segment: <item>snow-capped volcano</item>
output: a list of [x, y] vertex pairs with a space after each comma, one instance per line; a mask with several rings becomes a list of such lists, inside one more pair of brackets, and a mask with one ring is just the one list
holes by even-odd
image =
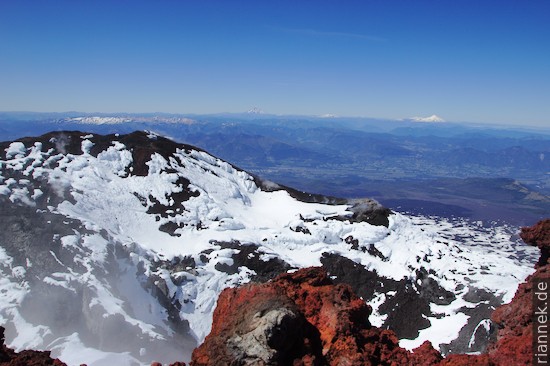
[[434, 114], [428, 117], [412, 117], [409, 119], [415, 122], [424, 122], [433, 123], [444, 122], [446, 121], [442, 118]]
[[265, 114], [265, 113], [261, 108], [257, 107], [255, 107], [251, 108], [251, 109], [247, 111], [247, 114]]
[[52, 349], [52, 354], [71, 365], [146, 364], [153, 362], [189, 361], [191, 352], [208, 334], [217, 297], [223, 288], [253, 281], [265, 281], [282, 272], [310, 266], [324, 266], [335, 280], [349, 282], [372, 308], [371, 323], [395, 329], [405, 347], [415, 347], [427, 339], [442, 350], [475, 351], [482, 349], [491, 332], [490, 307], [511, 299], [517, 286], [531, 271], [538, 252], [513, 238], [514, 228], [498, 226], [488, 228], [464, 221], [454, 222], [437, 218], [409, 217], [388, 210], [371, 200], [347, 200], [308, 194], [262, 180], [195, 147], [177, 143], [149, 132], [104, 136], [73, 132], [60, 132], [0, 144], [0, 324], [6, 327], [7, 344], [16, 348]]

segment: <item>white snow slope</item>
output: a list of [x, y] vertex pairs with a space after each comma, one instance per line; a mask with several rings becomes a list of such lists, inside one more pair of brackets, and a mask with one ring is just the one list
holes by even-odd
[[[464, 221], [453, 222], [435, 217], [410, 217], [397, 213], [389, 216], [389, 227], [329, 219], [336, 216], [349, 214], [349, 206], [299, 202], [283, 190], [268, 192], [260, 190], [252, 176], [202, 151], [181, 148], [168, 158], [154, 152], [150, 157], [147, 176], [132, 175], [133, 163], [132, 151], [114, 137], [109, 148], [92, 157], [95, 136], [80, 134], [81, 154], [64, 154], [56, 149], [46, 149], [40, 141], [33, 144], [11, 143], [0, 155], [0, 197], [17, 206], [33, 208], [82, 223], [82, 229], [72, 229], [72, 234], [53, 236], [51, 241], [60, 243], [62, 250], [69, 250], [82, 268], [78, 271], [51, 252], [60, 267], [38, 279], [48, 285], [74, 291], [78, 288], [88, 288], [89, 300], [82, 312], [101, 313], [99, 320], [117, 316], [120, 322], [132, 327], [142, 343], [127, 352], [111, 349], [104, 344], [89, 343], [76, 332], [63, 332], [27, 318], [22, 310], [25, 299], [32, 291], [32, 280], [25, 275], [34, 264], [31, 257], [18, 264], [0, 244], [0, 325], [7, 325], [7, 343], [19, 350], [26, 348], [52, 349], [52, 355], [71, 365], [86, 363], [91, 366], [115, 363], [119, 365], [148, 364], [168, 353], [171, 360], [189, 361], [191, 351], [208, 334], [218, 294], [226, 287], [247, 283], [254, 272], [241, 266], [236, 273], [230, 274], [215, 269], [217, 264], [232, 264], [232, 255], [240, 249], [225, 249], [217, 243], [232, 241], [257, 244], [264, 261], [277, 256], [293, 267], [319, 266], [322, 252], [336, 253], [392, 279], [415, 278], [414, 272], [424, 266], [441, 286], [458, 296], [448, 305], [434, 305], [434, 312], [445, 315], [429, 319], [432, 326], [421, 331], [417, 339], [401, 341], [403, 346], [412, 349], [428, 339], [435, 345], [452, 341], [469, 318], [458, 309], [475, 306], [462, 298], [471, 285], [501, 296], [506, 303], [511, 299], [518, 285], [531, 273], [537, 251], [520, 243], [514, 236], [515, 228], [504, 226], [484, 227]], [[168, 312], [143, 284], [149, 279], [156, 284], [164, 280], [167, 298], [180, 304], [179, 317], [189, 323], [190, 338], [173, 342], [176, 346], [172, 353], [156, 349], [159, 343], [176, 337], [174, 328], [170, 325]], [[37, 203], [43, 193], [45, 184], [55, 191], [69, 190], [69, 197], [59, 193], [59, 202], [50, 201], [45, 211]], [[359, 240], [360, 245], [374, 245], [387, 260], [354, 249], [344, 239], [351, 235]], [[193, 259], [196, 266], [175, 270], [154, 263], [166, 263], [184, 257]], [[182, 192], [181, 176], [187, 178], [193, 196], [178, 205], [172, 195]], [[127, 259], [109, 259], [112, 244], [120, 245], [127, 252]], [[384, 319], [377, 310], [385, 295], [381, 294], [373, 306], [372, 324], [381, 325]], [[109, 260], [118, 262], [116, 279], [104, 277]], [[169, 207], [168, 215], [148, 213], [155, 203]], [[177, 224], [173, 236], [158, 229], [167, 221]], [[297, 227], [307, 228], [311, 235], [296, 231]], [[149, 139], [159, 139], [155, 134], [149, 134]], [[9, 178], [18, 173], [19, 179]]]

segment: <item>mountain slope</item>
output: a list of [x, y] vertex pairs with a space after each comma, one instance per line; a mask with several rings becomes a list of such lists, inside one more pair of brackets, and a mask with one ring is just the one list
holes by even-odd
[[347, 282], [373, 309], [371, 323], [393, 329], [409, 349], [429, 340], [444, 351], [481, 351], [494, 331], [478, 324], [488, 324], [491, 307], [510, 300], [517, 286], [530, 272], [537, 253], [511, 236], [515, 229], [505, 226], [486, 228], [464, 221], [452, 222], [436, 218], [410, 217], [393, 213], [371, 200], [346, 200], [307, 194], [255, 177], [197, 148], [177, 143], [148, 132], [104, 136], [73, 132], [59, 132], [0, 144], [0, 322], [5, 326], [7, 343], [14, 348], [52, 349], [52, 355], [71, 365], [85, 362], [89, 365], [165, 362], [190, 359], [191, 352], [209, 333], [217, 297], [223, 289], [252, 281], [265, 281], [285, 271], [312, 266], [324, 266], [335, 281]]

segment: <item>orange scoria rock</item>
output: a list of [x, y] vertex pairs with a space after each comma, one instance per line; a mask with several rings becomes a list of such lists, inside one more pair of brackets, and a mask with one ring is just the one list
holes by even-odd
[[249, 364], [262, 365], [434, 365], [442, 359], [440, 355], [428, 342], [412, 353], [398, 346], [398, 340], [393, 332], [372, 327], [368, 321], [371, 309], [346, 285], [334, 285], [322, 268], [306, 268], [290, 274], [283, 274], [267, 284], [249, 284], [239, 288], [226, 289], [221, 294], [214, 315], [212, 330], [202, 345], [194, 351], [191, 365]]

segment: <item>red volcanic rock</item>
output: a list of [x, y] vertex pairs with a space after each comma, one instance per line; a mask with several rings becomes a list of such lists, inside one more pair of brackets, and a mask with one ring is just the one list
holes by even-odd
[[520, 235], [523, 240], [527, 243], [538, 247], [541, 251], [541, 256], [538, 263], [537, 262], [537, 267], [546, 265], [550, 256], [550, 219], [546, 219], [539, 222], [531, 227], [527, 227], [523, 228]]
[[306, 268], [291, 274], [283, 274], [267, 284], [249, 284], [242, 287], [224, 290], [218, 300], [212, 330], [202, 345], [193, 352], [191, 366], [229, 364], [286, 365], [434, 365], [441, 360], [440, 354], [428, 343], [423, 344], [413, 354], [398, 346], [398, 340], [393, 332], [372, 327], [368, 321], [371, 309], [346, 285], [334, 285], [322, 268]]
[[425, 341], [422, 345], [415, 349], [414, 349], [412, 354], [409, 358], [409, 366], [434, 365], [438, 365], [443, 358], [439, 352], [433, 348], [432, 344], [428, 341]]
[[368, 320], [371, 310], [362, 300], [353, 293], [349, 286], [343, 285], [333, 285], [322, 268], [308, 268], [292, 274], [283, 274], [273, 281], [272, 286], [280, 289], [297, 307], [311, 325], [317, 329], [321, 343], [322, 353], [329, 362], [333, 360], [336, 364], [341, 359], [356, 361], [362, 360], [359, 341], [353, 336], [362, 330], [371, 328]]
[[232, 288], [225, 289], [220, 295], [214, 314], [214, 320], [211, 332], [206, 338], [204, 343], [193, 352], [193, 359], [190, 365], [209, 365], [238, 364], [250, 362], [256, 360], [265, 364], [284, 364], [290, 362], [305, 350], [315, 346], [310, 343], [304, 335], [308, 333], [309, 329], [305, 323], [305, 319], [294, 304], [284, 295], [280, 289], [270, 284], [246, 285], [238, 289]]
[[[464, 355], [451, 355], [444, 359], [439, 365], [444, 366], [495, 366], [500, 364], [495, 364], [488, 355]], [[511, 366], [515, 365], [512, 360], [509, 361], [512, 363], [503, 364], [501, 365], [506, 365]]]
[[522, 228], [520, 235], [525, 242], [532, 245], [537, 246], [542, 249], [544, 247], [550, 247], [550, 218], [548, 218], [538, 222], [538, 223], [531, 227], [526, 227]]
[[17, 353], [11, 349], [5, 346], [4, 341], [5, 341], [4, 334], [5, 329], [0, 326], [0, 366], [46, 366], [50, 365], [55, 366], [68, 366], [58, 359], [51, 359], [49, 351], [31, 351], [27, 350]]

